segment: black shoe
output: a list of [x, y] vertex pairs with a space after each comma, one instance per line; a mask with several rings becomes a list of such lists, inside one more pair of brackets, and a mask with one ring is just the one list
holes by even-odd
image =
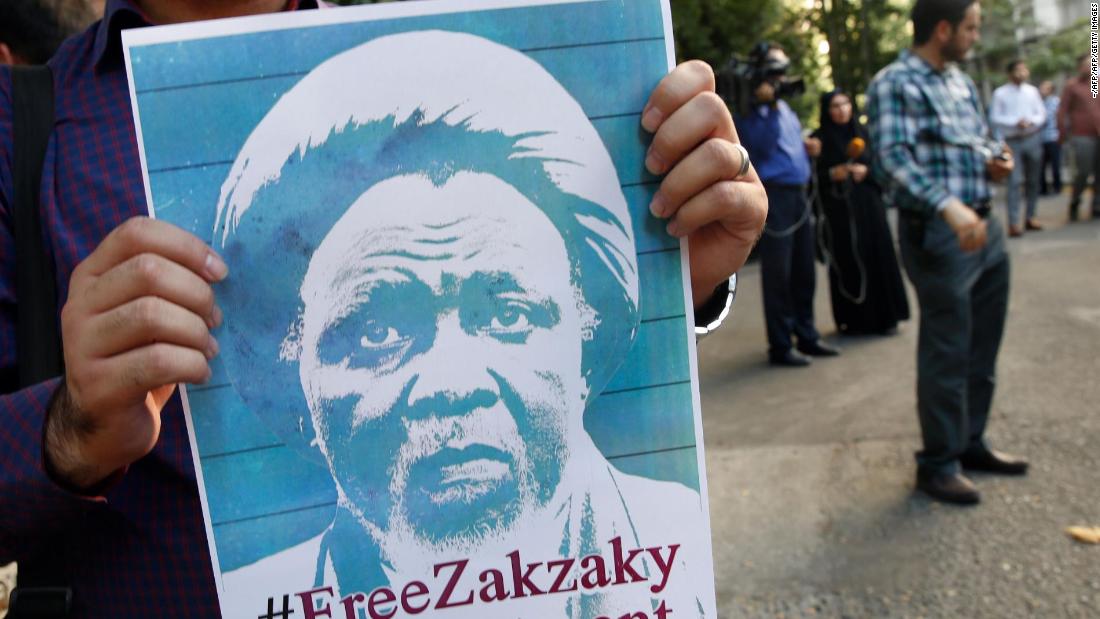
[[808, 357], [788, 348], [787, 350], [780, 353], [769, 353], [769, 361], [771, 365], [790, 367], [805, 367], [811, 365], [811, 359]]
[[980, 502], [980, 493], [972, 482], [960, 473], [928, 472], [918, 470], [916, 488], [934, 499], [943, 502], [964, 505], [972, 505]]
[[1078, 213], [1079, 208], [1079, 204], [1074, 202], [1070, 202], [1068, 209], [1068, 221], [1073, 222], [1078, 221], [1079, 216]]
[[964, 469], [1007, 475], [1025, 475], [1028, 470], [1028, 462], [1024, 459], [991, 449], [972, 449], [963, 453], [959, 460]]
[[832, 357], [837, 356], [841, 353], [838, 349], [823, 343], [819, 340], [807, 343], [799, 343], [797, 347], [799, 352], [814, 357]]

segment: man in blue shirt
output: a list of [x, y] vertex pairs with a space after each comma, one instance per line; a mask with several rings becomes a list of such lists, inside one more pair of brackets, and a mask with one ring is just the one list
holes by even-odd
[[[773, 365], [796, 367], [810, 365], [810, 356], [836, 356], [839, 351], [822, 343], [814, 325], [813, 306], [815, 280], [813, 228], [805, 189], [811, 174], [810, 158], [820, 153], [820, 141], [811, 138], [803, 140], [800, 122], [787, 103], [775, 97], [781, 77], [763, 80], [754, 90], [754, 103], [750, 112], [737, 118], [739, 134], [765, 187], [769, 200], [769, 212], [764, 232], [758, 245], [770, 361]], [[769, 66], [786, 66], [789, 61], [783, 49], [769, 43], [764, 60]], [[797, 339], [797, 351], [792, 349], [792, 333]]]
[[[1057, 112], [1061, 102], [1060, 97], [1056, 94], [1053, 82], [1048, 79], [1040, 83], [1039, 89], [1047, 115], [1046, 120], [1041, 130], [1042, 148], [1042, 161], [1040, 171], [1040, 195], [1058, 194], [1062, 193], [1061, 164], [1061, 145], [1059, 141]], [[1051, 170], [1052, 182], [1048, 184], [1047, 175], [1047, 168]]]

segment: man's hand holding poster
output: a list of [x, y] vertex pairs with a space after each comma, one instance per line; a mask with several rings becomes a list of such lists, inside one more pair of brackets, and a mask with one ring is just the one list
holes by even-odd
[[670, 67], [672, 45], [667, 0], [465, 2], [456, 0], [286, 14], [126, 32], [124, 39], [150, 211], [208, 241], [229, 266], [229, 275], [215, 290], [224, 318], [212, 380], [184, 391], [222, 611], [226, 617], [457, 617], [634, 619], [716, 617], [686, 252], [647, 209], [659, 181], [643, 168], [648, 137], [639, 120], [650, 92]]

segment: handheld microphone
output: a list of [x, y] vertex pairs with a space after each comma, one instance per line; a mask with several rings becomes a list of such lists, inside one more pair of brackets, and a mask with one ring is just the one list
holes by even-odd
[[857, 136], [857, 137], [852, 138], [847, 147], [846, 152], [849, 162], [849, 163], [853, 162], [862, 155], [866, 147], [865, 140]]

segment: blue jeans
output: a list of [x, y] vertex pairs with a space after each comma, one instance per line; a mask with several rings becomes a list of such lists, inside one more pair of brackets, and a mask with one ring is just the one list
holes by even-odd
[[1026, 219], [1033, 219], [1036, 214], [1042, 158], [1042, 145], [1039, 132], [1035, 132], [1025, 137], [1019, 138], [1009, 138], [1005, 141], [1014, 153], [1015, 165], [1006, 185], [1006, 192], [1008, 216], [1008, 223], [1012, 225], [1021, 225], [1019, 202], [1022, 182], [1026, 192]]
[[[1055, 193], [1061, 193], [1062, 189], [1061, 164], [1061, 144], [1056, 141], [1043, 143], [1043, 154], [1042, 167], [1040, 175], [1040, 194], [1046, 194], [1049, 190]], [[1047, 170], [1049, 167], [1052, 178], [1052, 182], [1048, 184], [1047, 177]]]
[[807, 214], [808, 203], [803, 186], [765, 184], [769, 200], [769, 209], [765, 231], [758, 244], [757, 249], [761, 265], [761, 277], [769, 353], [774, 356], [786, 353], [792, 347], [792, 334], [805, 344], [817, 341], [820, 337], [814, 325], [813, 306], [815, 280], [813, 220]]
[[917, 404], [924, 449], [916, 454], [918, 465], [923, 470], [958, 471], [958, 457], [969, 448], [982, 446], [994, 392], [996, 362], [1006, 319], [1009, 288], [1009, 259], [1004, 247], [1004, 231], [994, 217], [990, 219], [987, 245], [979, 251], [965, 252], [960, 249], [956, 235], [939, 215], [922, 222], [904, 217], [899, 220], [899, 239], [902, 261], [917, 294], [920, 311], [917, 363]]

